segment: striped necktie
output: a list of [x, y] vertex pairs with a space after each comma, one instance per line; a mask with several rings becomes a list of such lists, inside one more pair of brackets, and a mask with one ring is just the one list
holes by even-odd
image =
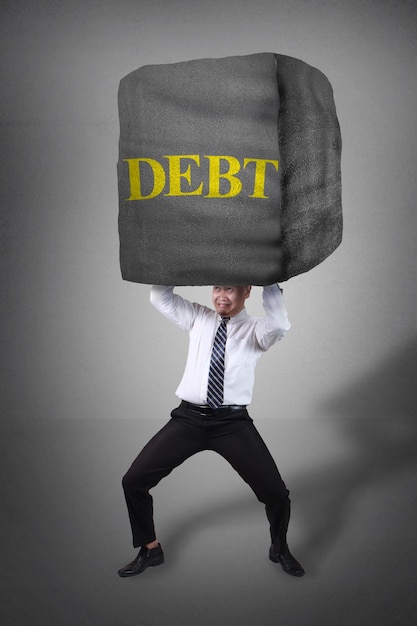
[[223, 317], [215, 335], [210, 362], [207, 395], [207, 403], [211, 408], [216, 409], [223, 404], [224, 378], [224, 367], [225, 349], [227, 337], [227, 323], [230, 318], [228, 317]]

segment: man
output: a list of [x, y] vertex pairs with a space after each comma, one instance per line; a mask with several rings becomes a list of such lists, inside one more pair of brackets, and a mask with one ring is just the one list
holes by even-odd
[[273, 459], [248, 413], [247, 408], [252, 398], [255, 365], [260, 356], [287, 333], [290, 327], [281, 289], [277, 284], [263, 287], [263, 305], [266, 316], [259, 318], [248, 316], [244, 304], [251, 292], [251, 286], [214, 286], [212, 293], [214, 310], [186, 300], [174, 293], [174, 287], [152, 286], [151, 303], [165, 316], [189, 333], [189, 350], [184, 374], [176, 393], [181, 400], [179, 407], [172, 411], [170, 420], [148, 443], [133, 463], [122, 480], [132, 530], [134, 547], [141, 547], [138, 556], [118, 572], [121, 577], [128, 577], [142, 573], [148, 567], [164, 563], [164, 554], [155, 534], [152, 498], [149, 492], [159, 481], [188, 458], [199, 451], [212, 450], [224, 457], [252, 489], [260, 502], [264, 503], [270, 526], [271, 542], [269, 558], [280, 565], [285, 572], [294, 576], [302, 576], [305, 570], [289, 551], [286, 538], [290, 512], [289, 494]]

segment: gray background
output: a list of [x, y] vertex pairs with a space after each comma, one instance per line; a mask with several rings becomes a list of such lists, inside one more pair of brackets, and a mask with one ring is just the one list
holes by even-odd
[[[3, 564], [1, 615], [5, 624], [131, 625], [136, 624], [345, 624], [406, 625], [414, 623], [416, 477], [416, 219], [415, 214], [416, 4], [405, 1], [218, 0], [20, 1], [1, 0], [0, 9], [1, 47], [1, 184], [2, 386], [1, 463]], [[332, 82], [343, 139], [344, 240], [341, 247], [318, 268], [283, 285], [293, 330], [259, 362], [252, 412], [294, 496], [291, 545], [309, 573], [303, 580], [289, 579], [267, 561], [267, 529], [260, 505], [221, 460], [207, 453], [194, 458], [157, 487], [158, 525], [168, 564], [129, 581], [120, 581], [114, 572], [133, 556], [120, 484], [121, 475], [144, 442], [161, 425], [176, 401], [174, 394], [186, 355], [186, 337], [149, 307], [149, 287], [121, 281], [118, 261], [116, 160], [118, 136], [117, 89], [120, 78], [141, 65], [257, 52], [270, 51], [297, 57], [321, 69]], [[210, 303], [209, 288], [180, 288], [188, 298]], [[248, 304], [249, 313], [260, 314], [260, 290], [255, 289]]]

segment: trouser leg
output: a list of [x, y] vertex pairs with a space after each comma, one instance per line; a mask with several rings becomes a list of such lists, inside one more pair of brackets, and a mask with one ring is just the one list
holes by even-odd
[[287, 531], [290, 517], [290, 505], [289, 492], [267, 447], [252, 421], [245, 427], [227, 436], [215, 439], [212, 448], [226, 459], [252, 489], [259, 501], [263, 503], [270, 526], [271, 541], [278, 550], [285, 548]]
[[185, 427], [175, 419], [171, 419], [147, 444], [132, 464], [122, 481], [132, 530], [133, 542], [134, 547], [143, 546], [156, 540], [153, 516], [153, 499], [149, 492], [162, 479], [189, 457], [202, 449], [201, 436], [198, 430]]

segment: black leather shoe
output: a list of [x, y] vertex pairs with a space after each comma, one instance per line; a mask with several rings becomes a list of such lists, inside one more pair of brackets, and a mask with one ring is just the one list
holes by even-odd
[[289, 550], [288, 545], [281, 554], [275, 550], [273, 544], [270, 548], [269, 555], [270, 560], [276, 563], [279, 563], [284, 571], [290, 575], [298, 577], [304, 576], [305, 572], [303, 568], [299, 562], [293, 557]]
[[144, 547], [141, 548], [137, 557], [130, 563], [118, 571], [119, 577], [129, 577], [137, 575], [143, 572], [148, 566], [156, 566], [164, 563], [164, 554], [161, 546], [159, 544], [158, 547], [151, 549]]

